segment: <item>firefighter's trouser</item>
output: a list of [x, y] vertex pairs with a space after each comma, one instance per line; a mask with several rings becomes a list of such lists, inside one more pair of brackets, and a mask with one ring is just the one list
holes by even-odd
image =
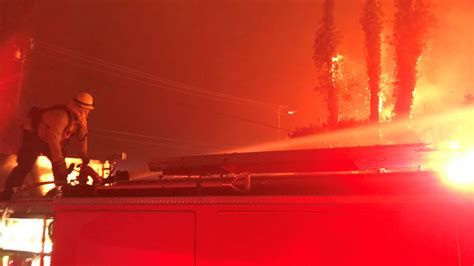
[[[17, 187], [21, 187], [23, 183], [25, 178], [32, 170], [37, 158], [41, 153], [49, 157], [50, 154], [48, 145], [44, 142], [34, 133], [30, 131], [24, 130], [23, 135], [22, 142], [22, 146], [21, 146], [17, 156], [17, 166], [15, 167], [7, 178], [4, 189], [4, 194], [8, 194], [8, 191], [12, 191], [13, 188]], [[66, 183], [67, 176], [64, 175], [63, 171], [59, 172], [56, 167], [53, 166], [53, 173], [56, 185]]]

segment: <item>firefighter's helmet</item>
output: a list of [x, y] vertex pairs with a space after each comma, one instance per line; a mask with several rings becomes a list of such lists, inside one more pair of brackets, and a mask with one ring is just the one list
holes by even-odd
[[92, 110], [94, 109], [94, 103], [92, 95], [86, 92], [80, 92], [74, 97], [72, 101], [77, 105], [82, 108]]

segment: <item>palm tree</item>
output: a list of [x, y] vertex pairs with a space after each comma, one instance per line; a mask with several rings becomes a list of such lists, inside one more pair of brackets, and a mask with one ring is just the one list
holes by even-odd
[[336, 47], [339, 39], [335, 28], [333, 15], [334, 11], [334, 0], [325, 0], [324, 5], [323, 17], [317, 30], [313, 47], [314, 51], [313, 57], [317, 71], [317, 81], [318, 83], [317, 88], [321, 89], [327, 93], [328, 123], [330, 127], [336, 126], [338, 119], [338, 99], [337, 87], [334, 79], [335, 73], [335, 65], [334, 58], [337, 58]]
[[395, 49], [396, 73], [396, 81], [394, 93], [395, 104], [394, 111], [395, 118], [409, 118], [411, 114], [411, 108], [417, 80], [417, 66], [423, 51], [426, 47], [430, 28], [434, 26], [436, 19], [431, 10], [431, 5], [426, 0], [395, 0], [396, 11], [394, 28], [393, 33]]
[[365, 34], [366, 56], [368, 81], [370, 93], [370, 115], [369, 120], [373, 122], [379, 122], [379, 98], [380, 86], [381, 64], [381, 33], [383, 28], [382, 19], [382, 13], [379, 1], [375, 0], [367, 0], [363, 12], [361, 19], [361, 23]]

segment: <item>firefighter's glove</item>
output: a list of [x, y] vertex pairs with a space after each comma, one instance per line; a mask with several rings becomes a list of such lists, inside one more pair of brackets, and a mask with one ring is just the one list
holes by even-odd
[[63, 185], [67, 184], [68, 168], [67, 170], [66, 164], [64, 160], [60, 160], [62, 161], [52, 162], [52, 164], [53, 172], [55, 184], [58, 186], [59, 185]]

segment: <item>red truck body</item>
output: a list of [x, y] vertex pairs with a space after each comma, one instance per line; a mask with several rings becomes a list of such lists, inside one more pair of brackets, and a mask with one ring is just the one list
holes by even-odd
[[206, 197], [162, 198], [64, 199], [55, 203], [54, 246], [51, 265], [471, 265], [474, 261], [473, 201], [434, 196], [430, 197], [404, 196], [304, 196], [280, 197]]
[[[163, 171], [163, 177], [156, 180], [126, 182], [92, 188], [65, 190], [63, 197], [47, 200], [19, 200], [8, 203], [9, 217], [39, 217], [55, 220], [43, 232], [43, 239], [52, 238], [52, 253], [42, 251], [35, 254], [41, 257], [40, 263], [54, 265], [334, 265], [474, 265], [474, 198], [471, 192], [455, 190], [443, 183], [435, 172], [422, 170], [418, 166], [408, 170], [405, 166], [374, 171], [360, 168], [360, 163], [344, 163], [344, 169], [338, 173], [336, 165], [327, 165], [327, 161], [306, 160], [298, 165], [299, 169], [309, 169], [313, 172], [284, 172], [291, 169], [292, 164], [273, 166], [274, 173], [264, 173], [265, 160], [276, 162], [290, 154], [259, 154], [253, 164], [249, 158], [257, 155], [249, 154], [231, 162], [226, 156], [198, 157], [199, 163], [190, 158], [181, 158], [182, 169], [174, 161], [163, 164], [156, 162], [150, 165]], [[331, 154], [344, 158], [365, 158], [375, 150], [365, 148], [358, 152], [350, 149], [350, 157], [343, 149]], [[404, 155], [427, 151], [417, 146], [401, 147], [409, 152]], [[377, 158], [383, 157], [382, 163], [396, 162], [379, 151]], [[190, 173], [189, 176], [166, 176], [167, 168], [174, 174]], [[224, 167], [217, 167], [222, 159], [228, 164]], [[228, 173], [228, 169], [246, 169]], [[3, 250], [2, 254], [12, 254], [11, 250]], [[320, 172], [318, 164], [325, 170]], [[212, 175], [199, 174], [205, 172]]]

